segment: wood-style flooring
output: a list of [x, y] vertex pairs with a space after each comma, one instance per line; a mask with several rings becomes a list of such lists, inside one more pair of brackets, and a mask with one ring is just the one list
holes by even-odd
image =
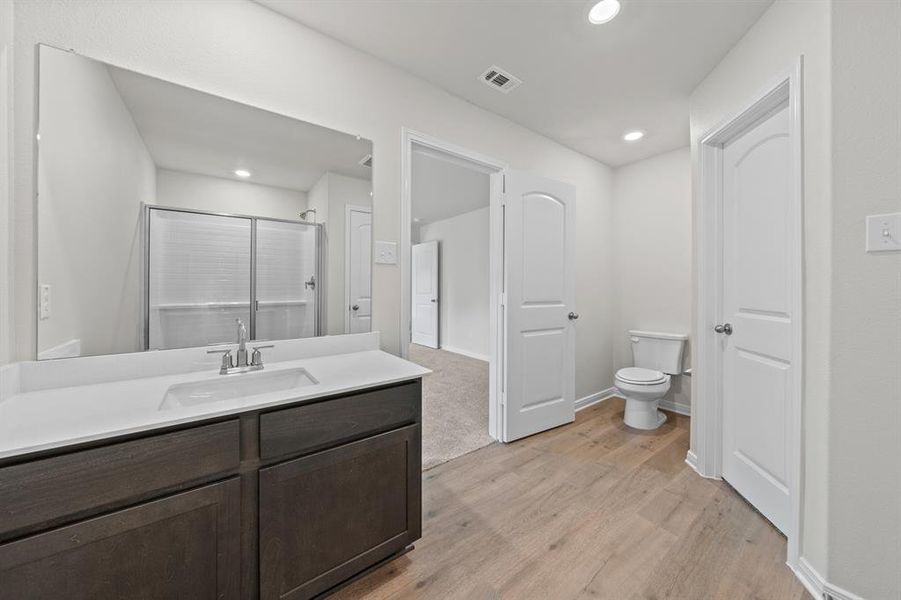
[[500, 599], [729, 599], [800, 599], [809, 597], [785, 564], [785, 539], [725, 483], [701, 478], [684, 463], [689, 440], [688, 417], [670, 414], [667, 423], [655, 432], [639, 432], [622, 424], [623, 400], [612, 399], [579, 412], [575, 423], [507, 445], [492, 444], [423, 473], [423, 535], [414, 550], [339, 591], [333, 598], [347, 599], [448, 598]]

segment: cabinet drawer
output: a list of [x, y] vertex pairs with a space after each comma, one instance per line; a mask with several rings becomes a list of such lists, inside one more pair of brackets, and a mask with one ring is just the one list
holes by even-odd
[[421, 406], [421, 382], [417, 381], [379, 390], [364, 392], [344, 397], [262, 414], [260, 418], [260, 456], [264, 459], [311, 451], [353, 440], [419, 421]]
[[303, 600], [315, 597], [404, 548], [421, 536], [421, 465], [419, 425], [412, 425], [262, 469], [259, 476], [260, 600]]
[[44, 529], [68, 520], [94, 514], [185, 485], [209, 480], [217, 475], [236, 470], [239, 464], [239, 422], [234, 420], [33, 461], [0, 469], [0, 539], [6, 539], [31, 530]]
[[231, 479], [62, 527], [0, 546], [0, 600], [116, 600], [130, 598], [239, 600], [240, 484], [237, 479]]

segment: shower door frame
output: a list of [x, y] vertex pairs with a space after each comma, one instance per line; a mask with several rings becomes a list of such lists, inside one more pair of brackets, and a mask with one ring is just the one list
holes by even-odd
[[[312, 226], [315, 232], [315, 312], [313, 337], [321, 336], [321, 313], [322, 289], [321, 285], [322, 261], [322, 224], [298, 220], [286, 219], [246, 214], [231, 213], [143, 203], [141, 216], [143, 220], [141, 228], [143, 240], [142, 281], [142, 301], [144, 317], [142, 336], [142, 346], [145, 351], [149, 350], [150, 318], [150, 213], [154, 210], [246, 219], [251, 221], [250, 253], [249, 339], [255, 341], [266, 341], [256, 339], [257, 314], [258, 309], [257, 288], [257, 221], [267, 221]], [[222, 345], [226, 343], [212, 345]]]

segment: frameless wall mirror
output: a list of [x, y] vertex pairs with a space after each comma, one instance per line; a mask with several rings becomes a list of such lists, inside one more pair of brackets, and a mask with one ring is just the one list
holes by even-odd
[[200, 346], [235, 341], [238, 318], [254, 340], [271, 340], [370, 331], [371, 181], [372, 145], [364, 139], [249, 106], [46, 46], [39, 46], [39, 92], [37, 146], [37, 251], [38, 257], [37, 358], [42, 359]]

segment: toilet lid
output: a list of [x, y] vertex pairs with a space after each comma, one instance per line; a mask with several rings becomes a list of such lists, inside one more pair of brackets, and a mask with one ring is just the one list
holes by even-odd
[[659, 371], [650, 369], [635, 367], [622, 368], [616, 373], [616, 377], [621, 380], [628, 383], [652, 385], [664, 382], [666, 378], [665, 374]]

